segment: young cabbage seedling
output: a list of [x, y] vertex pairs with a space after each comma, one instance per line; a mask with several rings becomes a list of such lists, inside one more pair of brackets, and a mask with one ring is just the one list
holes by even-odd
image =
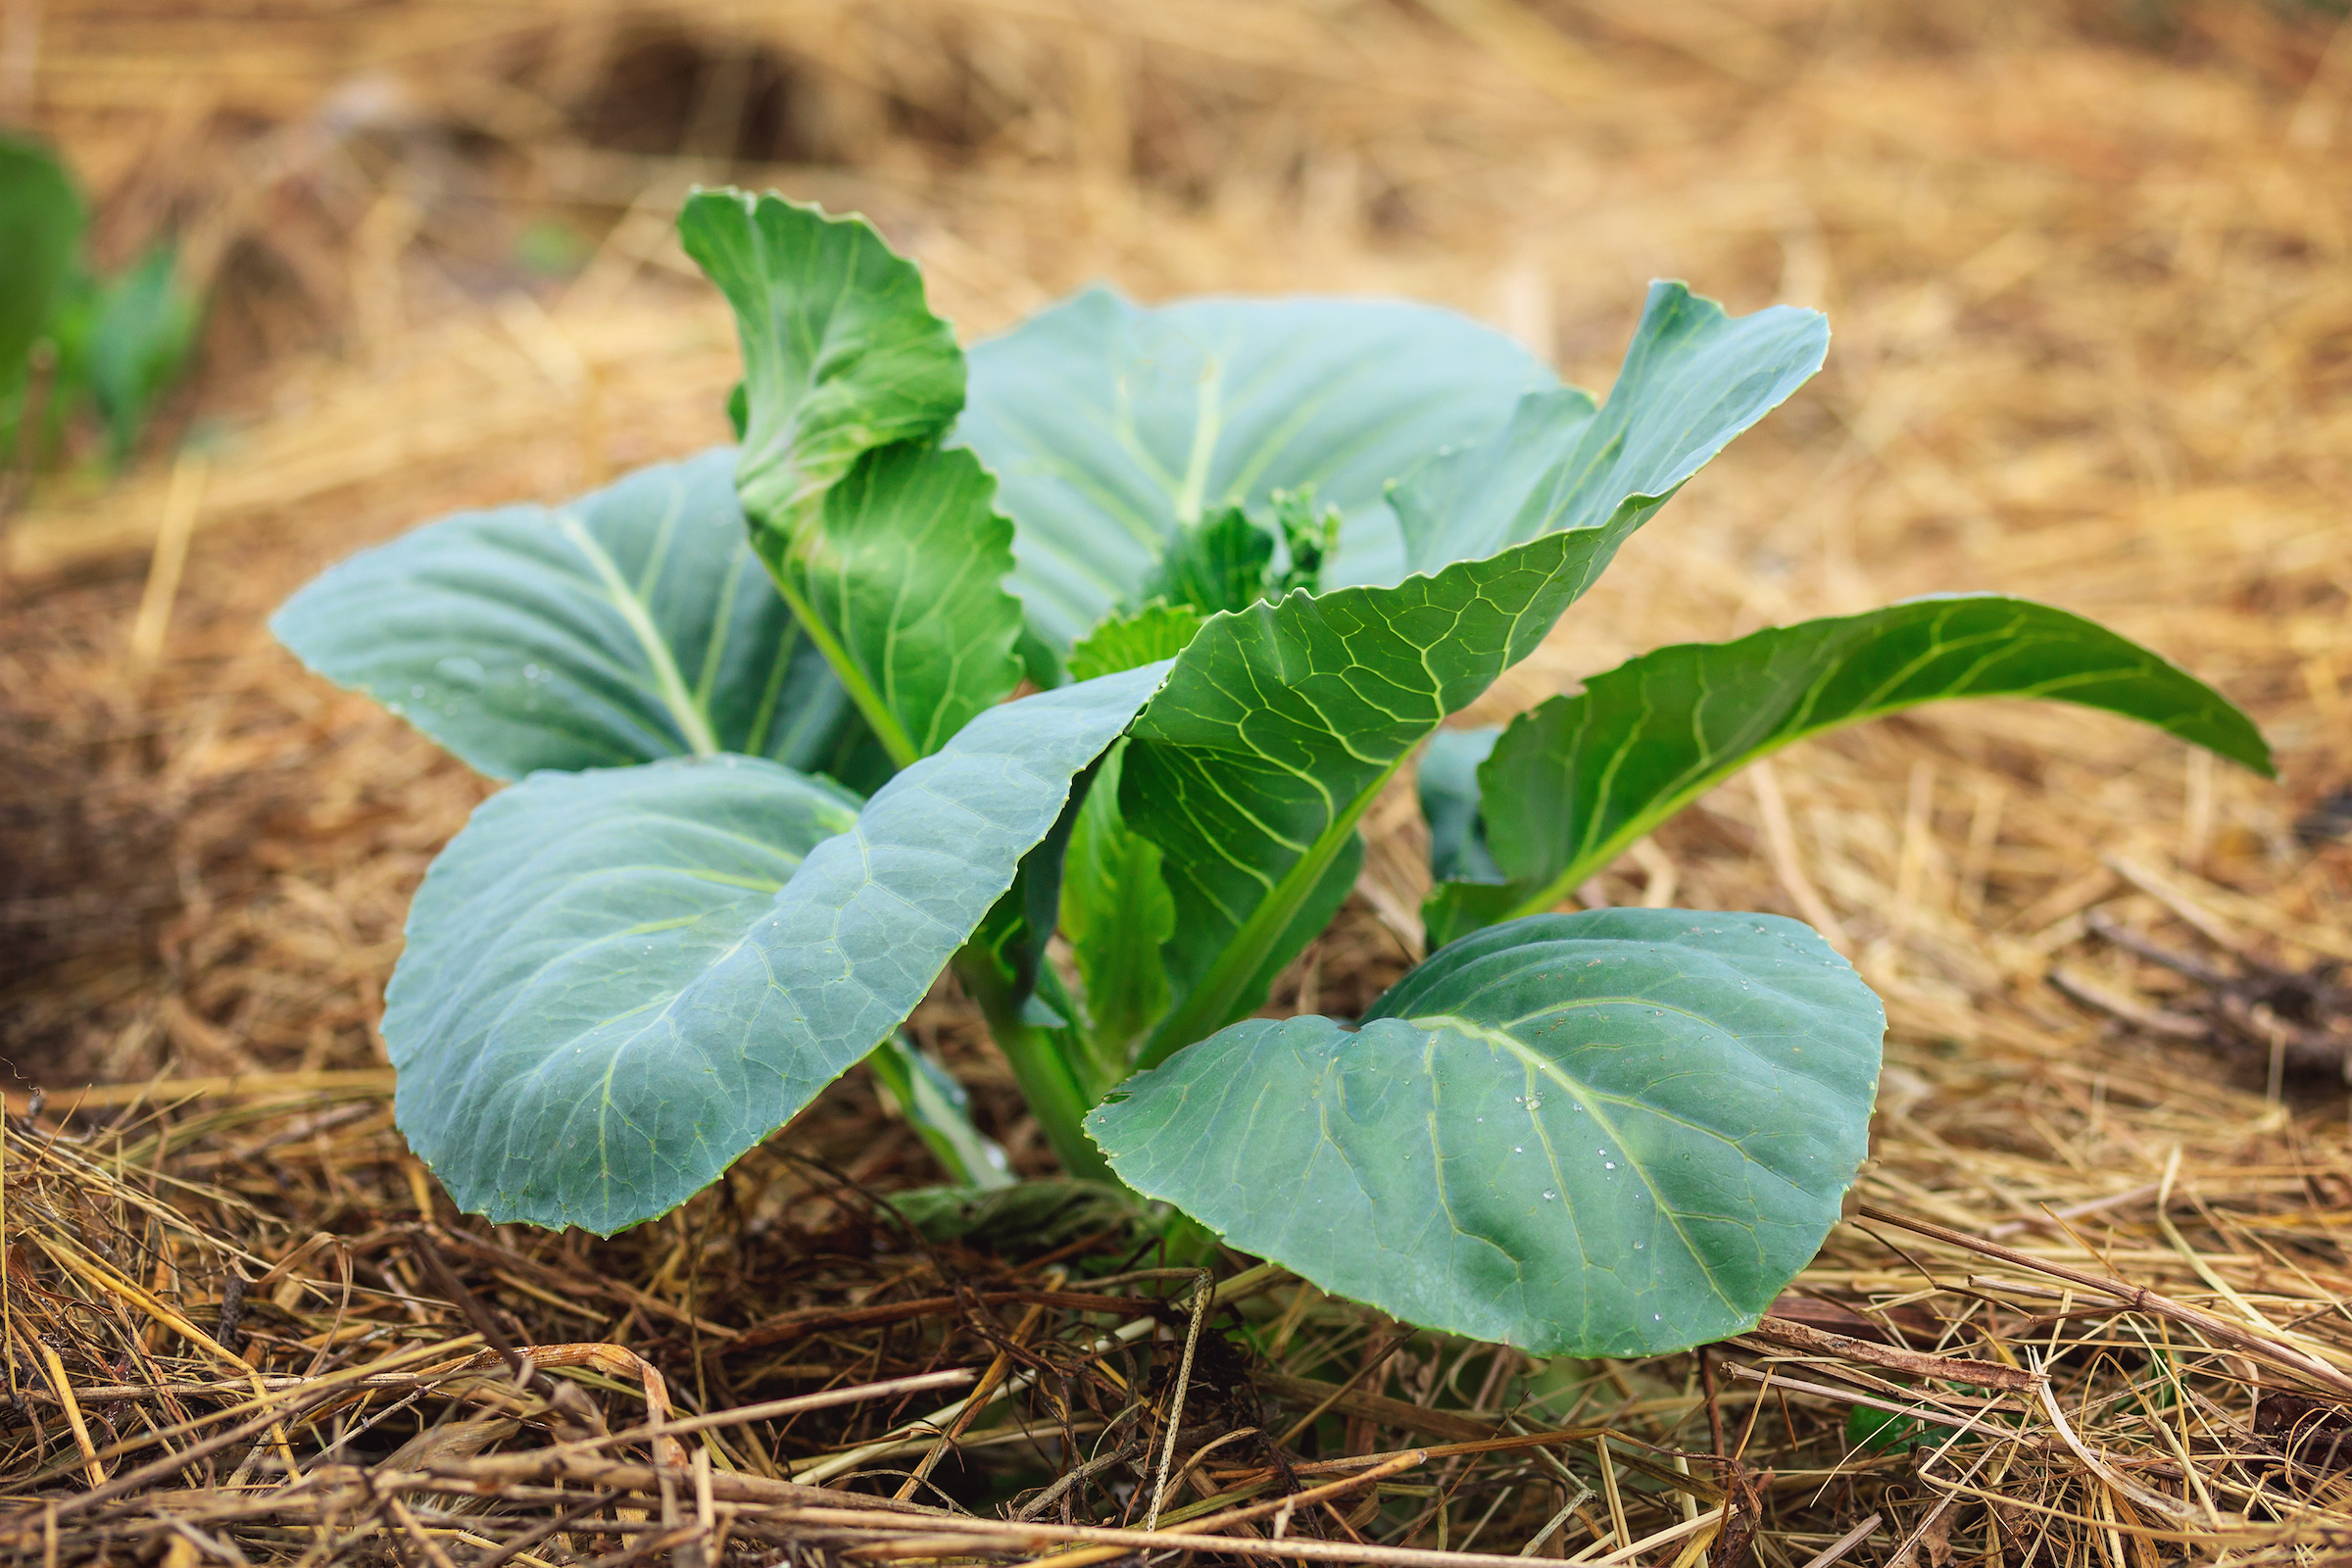
[[[745, 353], [736, 448], [647, 470], [574, 504], [453, 516], [331, 569], [279, 612], [276, 633], [322, 674], [376, 695], [480, 770], [520, 781], [489, 800], [435, 862], [416, 899], [385, 1012], [402, 1129], [463, 1206], [499, 1218], [613, 1232], [675, 1207], [868, 1054], [950, 1168], [974, 1183], [1005, 1178], [899, 1026], [950, 964], [980, 1006], [1064, 1166], [1167, 1200], [1242, 1248], [1413, 1322], [1563, 1354], [1652, 1353], [1747, 1328], [1819, 1246], [1864, 1154], [1885, 1019], [1877, 998], [1811, 929], [1776, 916], [1649, 908], [1551, 913], [1566, 893], [1713, 783], [1788, 741], [1942, 697], [2041, 696], [2135, 717], [2267, 774], [2266, 745], [2235, 708], [2149, 652], [2062, 611], [2003, 597], [1945, 597], [1644, 656], [1489, 733], [1441, 728], [1541, 641], [1637, 528], [1705, 462], [1820, 368], [1829, 336], [1820, 315], [1783, 307], [1737, 318], [1673, 283], [1654, 284], [1606, 402], [1565, 385], [1507, 339], [1445, 311], [1389, 301], [1200, 299], [1149, 310], [1095, 289], [965, 352], [926, 305], [919, 275], [861, 220], [725, 190], [689, 200], [681, 238], [735, 309]], [[1438, 949], [1360, 1019], [1253, 1019], [1275, 975], [1324, 928], [1358, 876], [1364, 810], [1418, 753], [1442, 883], [1426, 913]]]

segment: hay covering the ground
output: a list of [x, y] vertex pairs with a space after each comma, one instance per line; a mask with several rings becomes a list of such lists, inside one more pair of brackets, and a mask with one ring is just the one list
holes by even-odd
[[[151, 462], [111, 486], [58, 479], [4, 524], [0, 1025], [16, 1074], [1, 1160], [9, 1407], [0, 1438], [0, 1535], [18, 1560], [538, 1562], [926, 1557], [1100, 1561], [1140, 1548], [1438, 1564], [1438, 1551], [1654, 1563], [2312, 1561], [2352, 1548], [2352, 1153], [2345, 1146], [2346, 819], [2352, 447], [2352, 27], [2268, 6], [1936, 8], [1880, 0], [1433, 1], [417, 4], [10, 8], [0, 108], [57, 137], [96, 196], [110, 257], [172, 223], [216, 300], [206, 369]], [[666, 234], [682, 190], [721, 178], [864, 210], [924, 265], [936, 306], [977, 334], [1097, 276], [1148, 298], [1204, 290], [1382, 290], [1460, 305], [1604, 387], [1647, 277], [1674, 274], [1743, 312], [1778, 299], [1825, 307], [1838, 333], [1827, 373], [1680, 497], [1552, 640], [1483, 705], [1495, 717], [1646, 647], [1957, 588], [2024, 592], [2104, 619], [2212, 679], [2264, 723], [2284, 768], [2271, 787], [2120, 722], [2009, 704], [1930, 712], [1801, 748], [1710, 798], [1587, 890], [1593, 899], [1782, 909], [1824, 926], [1890, 1003], [1889, 1066], [1858, 1204], [1759, 1339], [1646, 1363], [1553, 1363], [1407, 1331], [1225, 1256], [1211, 1313], [1124, 1217], [1072, 1202], [942, 1248], [916, 1244], [876, 1199], [935, 1177], [858, 1073], [681, 1214], [610, 1242], [493, 1229], [454, 1212], [393, 1132], [376, 1018], [410, 889], [484, 788], [393, 718], [304, 676], [263, 632], [266, 612], [324, 562], [455, 507], [564, 494], [722, 438], [731, 331]], [[1425, 873], [1409, 798], [1377, 812], [1365, 885], [1276, 1001], [1348, 1012], [1407, 963]], [[966, 1009], [943, 994], [919, 1015], [1025, 1170], [1051, 1163]]]

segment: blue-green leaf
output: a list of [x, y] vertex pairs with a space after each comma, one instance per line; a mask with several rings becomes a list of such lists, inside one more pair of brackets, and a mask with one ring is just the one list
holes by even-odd
[[339, 684], [368, 692], [486, 775], [510, 779], [542, 767], [573, 771], [722, 750], [767, 757], [808, 771], [828, 767], [856, 724], [845, 695], [771, 585], [750, 547], [732, 483], [734, 452], [717, 448], [686, 462], [653, 466], [558, 508], [526, 505], [454, 515], [349, 559], [306, 586], [272, 617], [271, 631], [313, 668]]
[[1270, 518], [1273, 492], [1312, 486], [1317, 504], [1340, 508], [1347, 520], [1343, 550], [1364, 564], [1332, 567], [1328, 582], [1395, 576], [1396, 527], [1383, 487], [1434, 452], [1500, 430], [1520, 393], [1555, 384], [1550, 372], [1508, 338], [1447, 311], [1396, 301], [1195, 299], [1150, 310], [1095, 288], [971, 349], [970, 402], [956, 432], [1001, 478], [1004, 506], [1017, 523], [1015, 589], [1042, 640], [1061, 652], [1111, 611], [1141, 603], [1170, 540], [1229, 506]]
[[411, 908], [407, 949], [389, 988], [383, 1031], [400, 1076], [395, 1107], [402, 1130], [464, 1208], [496, 1218], [611, 1232], [661, 1214], [691, 1196], [893, 1033], [1010, 882], [1019, 861], [1053, 827], [1077, 774], [1120, 732], [1165, 672], [1152, 667], [1044, 694], [984, 712], [939, 753], [900, 773], [866, 805], [774, 764], [733, 757], [573, 774], [539, 773], [487, 801], [430, 870]]
[[1645, 1356], [1716, 1340], [1751, 1327], [1829, 1233], [1866, 1149], [1885, 1017], [1869, 987], [1810, 929], [1779, 917], [1625, 908], [1516, 920], [1442, 950], [1392, 990], [1354, 1032], [1321, 1017], [1243, 1021], [1133, 1080], [1087, 1123], [1119, 1176], [1142, 1193], [1173, 1202], [1240, 1248], [1410, 1322], [1550, 1354]]
[[2219, 694], [2143, 647], [2077, 615], [2029, 601], [1984, 595], [1924, 598], [1863, 613], [1764, 630], [1733, 642], [1664, 647], [1589, 680], [1579, 694], [1552, 699], [1514, 719], [1479, 769], [1485, 832], [1503, 886], [1471, 872], [1435, 892], [1424, 913], [1433, 941], [1443, 942], [1491, 921], [1549, 907], [1682, 808], [1752, 760], [1807, 736], [1934, 701], [1975, 697], [2027, 697], [2061, 701], [2139, 719], [2268, 776], [2273, 772], [2268, 747], [2250, 720]]
[[1830, 338], [1826, 320], [1818, 312], [1778, 305], [1738, 319], [1677, 282], [1653, 282], [1631, 347], [1604, 405], [1573, 387], [1531, 393], [1516, 409], [1505, 431], [1492, 441], [1436, 457], [1399, 485], [1394, 496], [1409, 570], [1427, 572], [1562, 529], [1636, 526], [1736, 435], [1773, 409], [1821, 368]]

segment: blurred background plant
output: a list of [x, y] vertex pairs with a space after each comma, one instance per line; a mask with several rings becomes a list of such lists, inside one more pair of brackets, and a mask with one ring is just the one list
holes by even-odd
[[85, 203], [72, 176], [49, 149], [26, 137], [0, 134], [0, 451], [20, 477], [51, 466], [68, 452], [77, 424], [87, 418], [99, 428], [98, 458], [116, 470], [130, 459], [153, 407], [184, 374], [201, 326], [202, 306], [179, 276], [174, 247], [162, 241], [122, 270], [103, 275], [92, 270], [84, 255]]

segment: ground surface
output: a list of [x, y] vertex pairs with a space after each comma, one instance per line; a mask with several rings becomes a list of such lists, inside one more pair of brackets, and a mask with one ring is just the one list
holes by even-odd
[[[126, 476], [48, 480], [1, 532], [0, 1027], [18, 1078], [6, 1160], [13, 1502], [17, 1549], [288, 1558], [329, 1549], [462, 1560], [596, 1495], [604, 1512], [526, 1548], [547, 1557], [708, 1552], [723, 1512], [733, 1553], [875, 1541], [753, 1479], [831, 1474], [830, 1453], [959, 1396], [954, 1387], [729, 1421], [685, 1436], [715, 1490], [542, 1449], [673, 1410], [719, 1410], [948, 1367], [1038, 1375], [926, 1479], [985, 1516], [1090, 1451], [1124, 1455], [1038, 1508], [1047, 1520], [1141, 1523], [1165, 1427], [1186, 1454], [1245, 1427], [1168, 1503], [1323, 1484], [1345, 1456], [1565, 1429], [1551, 1445], [1439, 1456], [1302, 1515], [1337, 1543], [1588, 1557], [1700, 1519], [1639, 1557], [1666, 1564], [1715, 1535], [1788, 1568], [1879, 1514], [1848, 1559], [2154, 1561], [2340, 1546], [2352, 1166], [2329, 1048], [2330, 989], [2278, 981], [2352, 957], [2352, 855], [2325, 807], [2352, 772], [2352, 535], [2351, 30], [2319, 12], [2261, 6], [1932, 8], [1878, 0], [1084, 4], [1033, 0], [579, 7], [493, 4], [19, 8], [0, 55], [0, 109], [55, 137], [93, 192], [110, 260], [171, 227], [216, 301], [203, 372]], [[1646, 647], [1959, 587], [2019, 591], [2097, 616], [2184, 662], [2249, 708], [2279, 750], [2279, 785], [2223, 771], [2125, 724], [2002, 704], [1952, 710], [1804, 747], [1710, 798], [1599, 881], [1598, 897], [1779, 909], [1822, 924], [1889, 999], [1889, 1066], [1862, 1199], [1785, 1312], [1867, 1343], [1550, 1367], [1392, 1327], [1287, 1283], [1237, 1303], [1180, 1409], [1170, 1366], [1181, 1331], [1103, 1298], [1173, 1295], [1141, 1235], [1083, 1205], [927, 1254], [864, 1197], [935, 1179], [858, 1075], [681, 1216], [612, 1243], [500, 1234], [454, 1214], [392, 1132], [375, 1020], [410, 889], [484, 787], [392, 718], [305, 677], [263, 631], [268, 610], [326, 561], [455, 507], [564, 494], [723, 438], [730, 329], [667, 237], [666, 215], [694, 181], [732, 180], [865, 211], [924, 266], [938, 308], [977, 334], [1096, 277], [1149, 299], [1200, 290], [1381, 290], [1457, 304], [1605, 388], [1647, 277], [1672, 274], [1742, 311], [1779, 299], [1824, 307], [1838, 334], [1827, 372], [1676, 501], [1544, 649], [1487, 701], [1496, 716]], [[1277, 998], [1346, 1012], [1402, 967], [1425, 873], [1409, 800], [1377, 814], [1365, 887]], [[1051, 1164], [965, 1010], [943, 995], [921, 1015], [1026, 1169]], [[584, 1411], [466, 1362], [473, 1333], [543, 1348]], [[419, 1490], [395, 1509], [347, 1466], [512, 1483], [500, 1510]], [[1849, 1411], [1925, 1397], [1961, 1424], [1864, 1440]], [[2043, 1396], [1899, 1355], [1939, 1350], [2050, 1373]], [[2202, 956], [2237, 980], [2217, 991], [2131, 952], [2133, 939]], [[154, 540], [175, 512], [195, 525], [184, 573], [155, 572]], [[170, 617], [153, 645], [132, 636], [143, 595]], [[655, 1437], [595, 1461], [678, 1459]], [[1120, 1322], [1144, 1324], [1131, 1350], [1090, 1351]], [[866, 1468], [919, 1465], [930, 1439]]]

